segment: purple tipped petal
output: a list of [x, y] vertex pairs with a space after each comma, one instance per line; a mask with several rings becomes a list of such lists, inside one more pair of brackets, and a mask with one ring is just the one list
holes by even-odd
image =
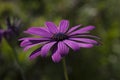
[[98, 44], [98, 42], [94, 40], [85, 38], [70, 38], [68, 39], [73, 40], [83, 42], [93, 44]]
[[26, 33], [34, 35], [36, 35], [44, 37], [51, 37], [52, 35], [52, 34], [45, 30], [41, 28], [37, 27], [32, 27], [30, 28], [26, 31], [24, 32]]
[[58, 45], [58, 50], [60, 51], [60, 55], [63, 56], [67, 55], [69, 51], [69, 47], [67, 46], [66, 45], [64, 42], [59, 42]]
[[59, 25], [59, 32], [64, 33], [68, 30], [69, 25], [69, 21], [67, 20], [62, 20]]
[[91, 35], [85, 34], [87, 35], [79, 35], [71, 36], [71, 37], [76, 38], [83, 37], [88, 38], [92, 38], [101, 39], [99, 37]]
[[25, 38], [20, 38], [19, 41], [28, 40], [39, 40], [43, 41], [50, 40], [50, 38], [35, 38], [27, 37]]
[[24, 49], [24, 51], [26, 51], [31, 48], [35, 46], [47, 43], [48, 42], [43, 42], [34, 44], [27, 45]]
[[66, 33], [68, 34], [74, 31], [80, 27], [82, 25], [78, 25], [73, 27]]
[[60, 54], [59, 55], [60, 51], [58, 49], [54, 54], [53, 52], [52, 59], [55, 63], [61, 62], [60, 61], [62, 58]]
[[23, 40], [20, 45], [22, 47], [23, 47], [33, 44], [44, 42], [49, 41], [51, 40], [47, 38], [22, 38], [18, 40]]
[[96, 27], [92, 26], [87, 26], [85, 27], [84, 27], [71, 33], [70, 32], [69, 36], [79, 34], [88, 33], [89, 31], [94, 29]]
[[56, 42], [52, 42], [45, 44], [41, 49], [41, 53], [39, 54], [43, 57], [45, 57], [49, 51], [50, 49]]
[[48, 32], [49, 32], [49, 31], [48, 27], [41, 27], [42, 29]]
[[52, 22], [46, 22], [46, 25], [51, 33], [56, 34], [54, 33], [58, 33], [58, 30], [56, 25]]
[[83, 48], [92, 48], [93, 46], [93, 44], [91, 44], [79, 43], [79, 46]]
[[24, 47], [28, 45], [32, 44], [29, 40], [25, 40], [21, 42], [20, 45], [22, 47]]
[[40, 45], [38, 44], [35, 44], [27, 46], [24, 48], [24, 51], [26, 51], [35, 46]]
[[59, 42], [57, 46], [57, 49], [55, 51], [54, 53], [53, 51], [52, 60], [57, 63], [58, 62], [61, 60], [62, 56], [63, 56], [67, 55], [69, 51], [69, 47], [66, 46], [64, 42]]
[[73, 49], [75, 51], [79, 50], [80, 48], [78, 44], [79, 43], [74, 41], [68, 40], [64, 40], [63, 42]]
[[41, 48], [39, 48], [37, 49], [30, 54], [29, 58], [30, 60], [34, 59], [40, 55]]

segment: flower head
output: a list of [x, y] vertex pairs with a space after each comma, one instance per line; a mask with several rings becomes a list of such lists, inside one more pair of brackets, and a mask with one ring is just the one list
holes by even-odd
[[0, 30], [0, 44], [2, 39], [3, 33], [4, 31], [1, 29]]
[[12, 37], [17, 37], [15, 36], [19, 35], [19, 30], [21, 21], [17, 19], [17, 18], [12, 20], [12, 19], [9, 18], [11, 17], [7, 17], [6, 20], [7, 30], [4, 31], [4, 35], [7, 40], [10, 40], [12, 35]]
[[71, 48], [75, 51], [80, 49], [81, 48], [89, 48], [93, 47], [93, 46], [98, 44], [99, 43], [95, 40], [94, 39], [98, 37], [94, 36], [93, 36], [88, 33], [96, 27], [92, 26], [88, 26], [81, 28], [81, 25], [78, 25], [69, 29], [69, 21], [67, 20], [62, 20], [59, 24], [58, 28], [53, 22], [46, 22], [45, 25], [47, 27], [32, 27], [25, 31], [25, 33], [31, 34], [34, 35], [40, 36], [40, 38], [35, 38], [29, 37], [25, 38], [21, 38], [20, 41], [22, 41], [20, 45], [22, 48], [23, 46], [25, 51], [29, 49], [34, 46], [38, 45], [42, 45], [41, 47], [32, 52], [30, 56], [28, 57], [31, 59], [33, 59], [39, 56], [46, 57], [49, 51], [51, 50], [52, 54], [51, 53], [52, 57], [52, 60], [55, 62], [59, 62], [62, 58], [62, 57], [66, 56], [69, 52], [70, 47]]
[[3, 37], [7, 40], [9, 44], [14, 46], [15, 42], [16, 41], [18, 40], [14, 40], [18, 38], [19, 33], [19, 29], [21, 25], [20, 23], [22, 22], [16, 18], [10, 19], [10, 17], [7, 17], [6, 19], [6, 23], [7, 29], [6, 30], [2, 29], [0, 29], [0, 43]]

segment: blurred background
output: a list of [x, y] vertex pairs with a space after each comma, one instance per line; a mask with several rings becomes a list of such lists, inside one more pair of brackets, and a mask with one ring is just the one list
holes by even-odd
[[79, 24], [83, 24], [83, 26], [90, 25], [95, 25], [96, 29], [91, 32], [95, 35], [96, 35], [100, 36], [102, 44], [102, 45], [89, 49], [80, 49], [79, 52], [70, 51], [69, 55], [66, 56], [66, 60], [68, 71], [69, 79], [72, 80], [120, 80], [120, 0], [0, 0], [0, 29], [5, 30], [7, 30], [6, 17], [10, 16], [9, 17], [13, 20], [15, 18], [21, 20], [21, 27], [18, 28], [20, 32], [16, 40], [15, 36], [10, 36], [10, 40], [3, 37], [1, 42], [0, 45], [0, 80], [64, 80], [64, 76], [63, 71], [62, 62], [56, 64], [56, 63], [52, 62], [51, 58], [49, 55], [47, 58], [43, 58], [39, 57], [31, 62], [28, 58], [29, 54], [36, 48], [33, 48], [25, 52], [19, 47], [19, 43], [17, 39], [25, 36], [27, 36], [21, 32], [32, 26], [44, 26], [44, 22], [48, 21], [52, 21], [58, 24], [61, 19], [67, 19], [70, 21], [70, 25], [71, 27]]

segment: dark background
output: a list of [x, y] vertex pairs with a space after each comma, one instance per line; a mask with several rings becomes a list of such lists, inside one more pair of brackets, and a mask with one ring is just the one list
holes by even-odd
[[[69, 55], [66, 56], [66, 60], [68, 71], [69, 79], [72, 80], [120, 80], [120, 0], [0, 0], [0, 28], [2, 29], [6, 29], [6, 27], [5, 18], [8, 16], [12, 17], [16, 17], [22, 20], [22, 24], [21, 31], [25, 30], [30, 27], [33, 26], [44, 26], [44, 22], [48, 21], [52, 21], [58, 24], [61, 19], [68, 19], [70, 22], [71, 27], [79, 24], [83, 24], [84, 26], [89, 25], [95, 25], [96, 29], [91, 32], [95, 35], [97, 35], [101, 37], [101, 39], [102, 45], [89, 49], [80, 49], [79, 52], [70, 51]], [[63, 68], [62, 67], [62, 62], [56, 64], [56, 63], [52, 62], [51, 58], [49, 55], [47, 58], [43, 58], [39, 57], [33, 61], [29, 61], [28, 57], [30, 53], [35, 49], [33, 48], [25, 52], [19, 46], [19, 41], [18, 43], [14, 45], [14, 50], [13, 47], [9, 46], [10, 41], [6, 41], [4, 37], [0, 45], [0, 80], [22, 80], [22, 76], [20, 75], [23, 75], [26, 80], [64, 80]], [[26, 34], [20, 33], [19, 38], [23, 37]], [[16, 54], [15, 52], [16, 49]]]

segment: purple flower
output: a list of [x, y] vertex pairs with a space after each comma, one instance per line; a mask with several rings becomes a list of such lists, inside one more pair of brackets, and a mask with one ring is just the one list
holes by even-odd
[[40, 36], [40, 38], [35, 38], [29, 37], [25, 38], [21, 38], [20, 41], [22, 41], [20, 45], [20, 46], [24, 48], [24, 51], [26, 51], [32, 47], [34, 46], [41, 45], [42, 45], [41, 47], [32, 52], [30, 56], [28, 57], [31, 59], [33, 59], [39, 56], [39, 55], [43, 57], [46, 57], [49, 51], [53, 52], [52, 53], [52, 60], [55, 62], [59, 62], [62, 58], [62, 57], [66, 56], [69, 52], [69, 48], [71, 48], [75, 51], [80, 49], [81, 48], [92, 48], [93, 46], [98, 44], [99, 43], [95, 40], [94, 39], [98, 38], [95, 36], [90, 35], [89, 32], [95, 28], [94, 26], [88, 26], [81, 28], [81, 25], [78, 25], [69, 29], [69, 21], [67, 20], [62, 20], [59, 24], [58, 28], [53, 22], [46, 22], [45, 25], [47, 27], [32, 27], [25, 31], [25, 33], [31, 34], [33, 35]]
[[12, 19], [9, 17], [6, 18], [6, 23], [7, 29], [6, 30], [2, 29], [0, 29], [0, 43], [3, 37], [8, 41], [9, 45], [14, 46], [17, 42], [18, 37], [19, 33], [19, 31], [21, 26], [20, 22], [21, 24], [21, 20], [19, 20], [16, 18], [12, 18]]
[[3, 33], [4, 31], [0, 29], [0, 44], [3, 36]]
[[[7, 30], [4, 31], [4, 36], [8, 41], [11, 40], [11, 35], [13, 37], [17, 37], [19, 34], [19, 29], [21, 25], [20, 23], [22, 22], [16, 18], [15, 19], [10, 19], [10, 17], [7, 17], [6, 20]], [[13, 22], [11, 21], [13, 20]]]

